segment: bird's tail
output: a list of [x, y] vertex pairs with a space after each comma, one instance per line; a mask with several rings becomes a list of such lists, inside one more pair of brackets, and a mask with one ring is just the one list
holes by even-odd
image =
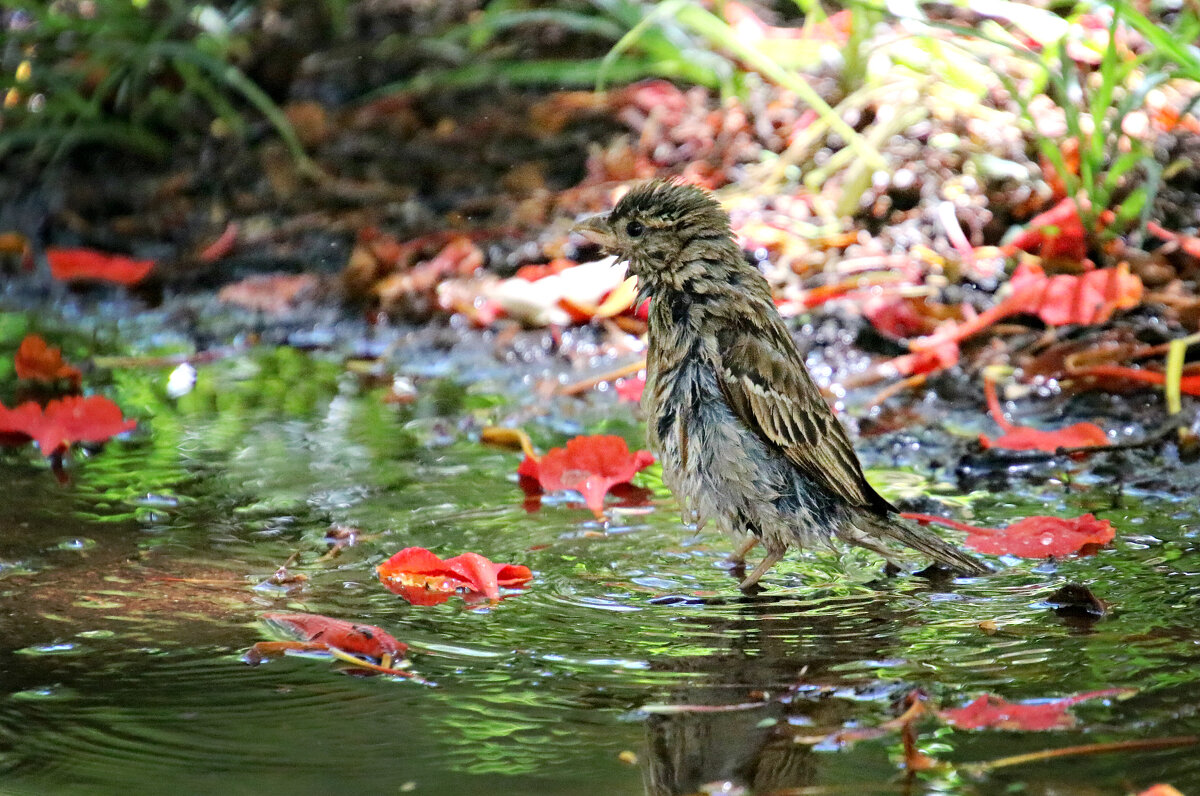
[[841, 534], [849, 542], [879, 552], [891, 560], [880, 542], [893, 542], [926, 555], [938, 562], [963, 574], [971, 576], [988, 574], [993, 571], [987, 565], [937, 536], [933, 531], [893, 515], [873, 515], [862, 514], [856, 527], [851, 528]]

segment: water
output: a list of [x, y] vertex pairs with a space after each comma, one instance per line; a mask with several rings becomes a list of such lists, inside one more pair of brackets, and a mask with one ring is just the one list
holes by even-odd
[[[167, 371], [128, 369], [114, 373], [113, 397], [145, 421], [136, 434], [76, 460], [64, 487], [29, 449], [0, 454], [7, 496], [0, 504], [0, 672], [0, 791], [6, 793], [506, 793], [557, 794], [694, 793], [706, 784], [728, 780], [761, 793], [959, 793], [1122, 794], [1167, 781], [1186, 793], [1200, 789], [1200, 747], [1134, 751], [1034, 762], [972, 777], [965, 769], [931, 773], [905, 784], [897, 732], [843, 744], [830, 736], [883, 724], [915, 688], [943, 707], [958, 707], [986, 692], [1014, 701], [1055, 699], [1094, 689], [1131, 688], [1130, 698], [1088, 701], [1074, 708], [1076, 727], [1048, 732], [954, 730], [930, 719], [919, 724], [921, 749], [955, 765], [1074, 745], [1200, 734], [1200, 516], [1194, 501], [1146, 492], [1119, 496], [1104, 488], [1022, 483], [1010, 494], [952, 495], [957, 506], [985, 525], [1032, 513], [1098, 513], [1118, 526], [1117, 543], [1094, 556], [1055, 564], [1013, 560], [996, 576], [941, 586], [913, 577], [882, 579], [869, 556], [791, 558], [767, 577], [768, 592], [742, 597], [724, 564], [728, 542], [686, 530], [652, 469], [639, 480], [654, 491], [648, 505], [624, 507], [603, 524], [576, 504], [552, 498], [530, 513], [516, 484], [517, 453], [480, 446], [472, 435], [484, 424], [520, 416], [542, 446], [564, 442], [566, 427], [624, 434], [636, 447], [642, 436], [630, 407], [609, 402], [565, 406], [574, 416], [531, 420], [536, 399], [481, 394], [447, 381], [423, 381], [416, 406], [384, 406], [383, 391], [346, 374], [339, 363], [283, 350], [202, 366], [196, 391], [177, 401], [165, 397]], [[411, 646], [413, 668], [438, 686], [340, 673], [327, 661], [292, 656], [251, 668], [240, 659], [251, 644], [268, 638], [261, 613], [305, 611], [379, 625]], [[531, 587], [492, 607], [472, 608], [457, 597], [438, 607], [412, 607], [377, 583], [374, 565], [411, 544], [449, 555], [470, 550], [535, 570]], [[1098, 623], [1058, 616], [1044, 598], [1066, 583], [1086, 583], [1110, 608]], [[334, 559], [322, 560], [325, 532], [333, 522], [359, 527], [365, 537]], [[874, 456], [873, 476], [892, 497], [922, 481]], [[293, 555], [291, 570], [309, 578], [294, 592], [255, 588]]]

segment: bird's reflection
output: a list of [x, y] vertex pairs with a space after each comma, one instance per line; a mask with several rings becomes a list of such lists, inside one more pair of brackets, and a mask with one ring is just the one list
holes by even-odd
[[800, 728], [839, 728], [855, 715], [852, 701], [828, 698], [834, 690], [877, 686], [869, 672], [838, 671], [842, 665], [886, 658], [895, 641], [891, 631], [902, 626], [908, 611], [897, 602], [877, 595], [798, 601], [779, 594], [740, 599], [695, 619], [706, 638], [724, 639], [725, 648], [709, 655], [667, 659], [655, 668], [698, 675], [690, 684], [666, 694], [666, 708], [651, 708], [646, 723], [646, 746], [643, 767], [646, 794], [657, 796], [698, 793], [703, 791], [761, 793], [812, 785], [817, 779], [821, 754], [795, 739]]

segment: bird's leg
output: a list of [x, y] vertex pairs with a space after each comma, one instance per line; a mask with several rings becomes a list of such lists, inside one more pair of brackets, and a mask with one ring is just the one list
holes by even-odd
[[769, 551], [750, 574], [740, 583], [739, 588], [745, 591], [755, 586], [761, 577], [783, 558], [785, 551]]
[[742, 544], [737, 547], [729, 558], [729, 562], [736, 565], [744, 564], [746, 555], [760, 542], [759, 537], [751, 533], [747, 537]]

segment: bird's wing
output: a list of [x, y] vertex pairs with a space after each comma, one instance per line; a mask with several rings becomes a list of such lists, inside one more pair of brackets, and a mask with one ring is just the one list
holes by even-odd
[[726, 400], [739, 418], [765, 441], [776, 448], [800, 470], [833, 493], [856, 505], [887, 511], [896, 511], [866, 480], [846, 432], [820, 394], [782, 323], [769, 323], [753, 329], [733, 323], [718, 333], [717, 371]]

